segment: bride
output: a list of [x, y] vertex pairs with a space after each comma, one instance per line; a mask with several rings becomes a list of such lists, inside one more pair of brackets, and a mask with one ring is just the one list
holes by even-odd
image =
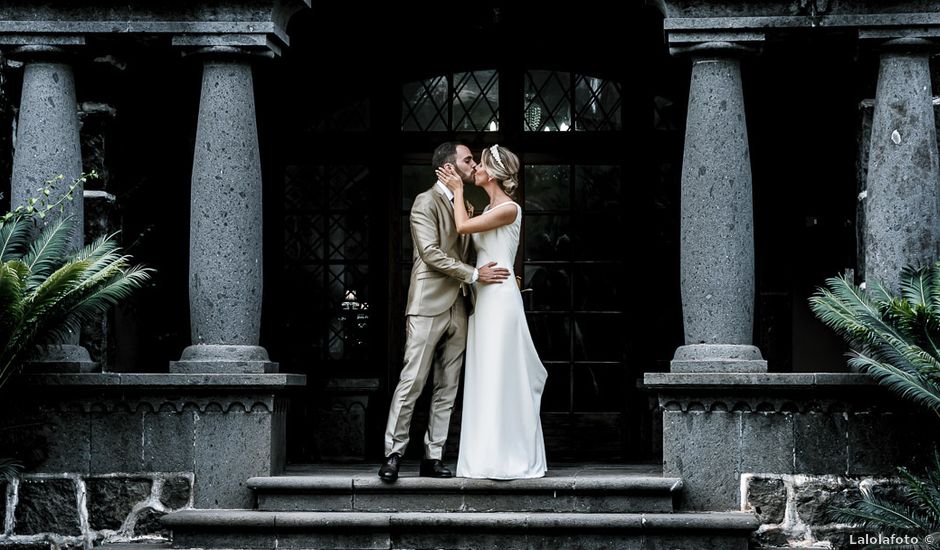
[[[469, 319], [462, 417], [457, 476], [470, 478], [513, 479], [543, 477], [547, 468], [539, 411], [547, 374], [537, 354], [528, 329], [519, 290], [514, 284], [477, 285], [474, 311]], [[519, 159], [505, 147], [494, 145], [483, 151], [474, 175], [474, 185], [483, 188], [489, 196], [490, 203], [481, 215], [471, 219], [465, 210], [462, 179], [450, 164], [437, 171], [438, 178], [454, 192], [454, 213], [457, 231], [462, 234], [472, 234], [479, 267], [492, 261], [512, 271], [519, 241], [522, 216], [521, 206], [513, 201], [511, 196], [518, 183]]]

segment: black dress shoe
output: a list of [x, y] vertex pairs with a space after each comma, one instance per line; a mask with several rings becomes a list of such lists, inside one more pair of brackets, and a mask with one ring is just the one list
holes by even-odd
[[424, 477], [445, 478], [449, 478], [454, 477], [452, 473], [444, 464], [441, 459], [422, 459], [420, 466], [420, 476]]
[[397, 480], [399, 472], [401, 457], [401, 455], [397, 453], [393, 453], [387, 457], [378, 472], [379, 478], [386, 482], [393, 482]]

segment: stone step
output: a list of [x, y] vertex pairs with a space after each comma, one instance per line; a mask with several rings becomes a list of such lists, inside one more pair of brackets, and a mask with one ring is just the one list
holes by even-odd
[[503, 481], [457, 478], [437, 479], [412, 476], [399, 478], [395, 483], [383, 483], [374, 473], [351, 475], [294, 475], [250, 478], [246, 484], [256, 492], [258, 509], [263, 511], [408, 512], [571, 512], [592, 513], [673, 512], [673, 503], [683, 485], [681, 479], [653, 475], [600, 473], [588, 475], [572, 475], [551, 472], [544, 478]]
[[330, 548], [382, 550], [410, 549], [471, 548], [476, 550], [539, 549], [553, 550], [614, 548], [628, 550], [747, 550], [750, 533], [760, 525], [757, 518], [746, 512], [641, 514], [478, 512], [410, 512], [388, 513], [344, 512], [275, 512], [228, 510], [186, 510], [167, 514], [162, 522], [173, 531], [173, 548], [234, 549], [263, 548]]

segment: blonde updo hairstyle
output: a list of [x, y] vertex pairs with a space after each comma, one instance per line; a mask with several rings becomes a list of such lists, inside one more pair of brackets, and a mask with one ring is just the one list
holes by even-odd
[[[518, 173], [520, 165], [518, 157], [508, 149], [499, 145], [495, 145], [484, 149], [481, 155], [481, 162], [489, 174], [496, 179], [504, 192], [508, 195], [513, 196], [515, 191], [519, 184], [518, 177]], [[493, 153], [493, 149], [497, 150], [498, 156]]]

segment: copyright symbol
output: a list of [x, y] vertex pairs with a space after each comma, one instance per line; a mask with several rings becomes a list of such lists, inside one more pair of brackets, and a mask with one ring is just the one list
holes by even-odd
[[926, 544], [930, 545], [933, 544], [934, 540], [934, 538], [932, 534], [927, 534], [924, 539]]

